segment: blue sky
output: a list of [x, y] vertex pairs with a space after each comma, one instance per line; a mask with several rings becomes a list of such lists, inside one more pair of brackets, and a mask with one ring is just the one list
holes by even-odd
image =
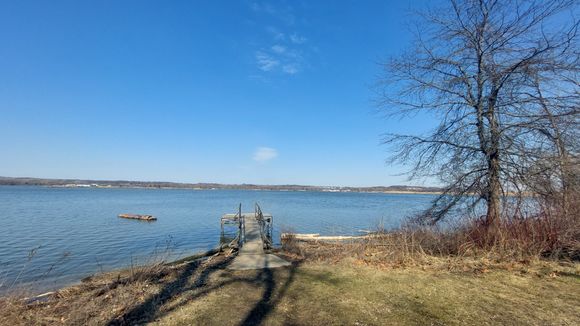
[[431, 126], [428, 119], [416, 117], [411, 120], [386, 120], [376, 113], [371, 87], [380, 73], [378, 62], [401, 52], [411, 39], [405, 24], [409, 21], [408, 12], [425, 5], [419, 1], [14, 1], [0, 1], [0, 175], [42, 177], [236, 183], [334, 185], [356, 186], [410, 184], [399, 174], [403, 168], [386, 164], [388, 149], [380, 144], [381, 134], [387, 132], [419, 132]]

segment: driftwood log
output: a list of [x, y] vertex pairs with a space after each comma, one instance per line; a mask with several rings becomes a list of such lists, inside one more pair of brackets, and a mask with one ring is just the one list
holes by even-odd
[[368, 238], [372, 237], [372, 234], [363, 235], [359, 236], [322, 236], [318, 233], [312, 234], [307, 234], [285, 233], [281, 233], [281, 240], [293, 238], [292, 239], [307, 241], [339, 241], [343, 240], [362, 239]]
[[151, 215], [147, 215], [131, 214], [119, 214], [118, 216], [119, 218], [132, 219], [147, 221], [153, 221], [157, 220], [157, 218]]

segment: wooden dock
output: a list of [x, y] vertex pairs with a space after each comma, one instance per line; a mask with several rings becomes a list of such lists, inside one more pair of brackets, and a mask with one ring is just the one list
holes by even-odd
[[271, 214], [266, 214], [262, 213], [261, 208], [256, 204], [254, 213], [241, 213], [241, 204], [237, 214], [225, 214], [221, 219], [222, 225], [236, 221], [237, 222], [239, 231], [237, 239], [239, 246], [238, 256], [233, 261], [228, 268], [232, 270], [240, 270], [270, 268], [282, 267], [290, 265], [290, 263], [274, 255], [265, 253], [265, 249], [270, 249], [272, 245], [273, 218]]

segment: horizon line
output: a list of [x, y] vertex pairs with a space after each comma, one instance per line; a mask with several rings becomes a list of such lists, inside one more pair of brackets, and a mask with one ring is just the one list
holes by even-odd
[[280, 187], [284, 186], [305, 187], [324, 187], [347, 188], [372, 188], [405, 187], [428, 188], [436, 188], [440, 189], [441, 187], [429, 185], [425, 186], [413, 185], [400, 185], [402, 184], [386, 185], [360, 186], [330, 185], [318, 185], [296, 184], [272, 184], [250, 183], [231, 183], [209, 182], [184, 182], [151, 180], [145, 181], [146, 180], [112, 179], [101, 179], [79, 178], [48, 178], [24, 176], [15, 177], [5, 176], [0, 176], [0, 179], [28, 179], [52, 181], [65, 181], [110, 182], [123, 182], [146, 183], [166, 183], [184, 185], [210, 185], [212, 184], [224, 186], [275, 186]]

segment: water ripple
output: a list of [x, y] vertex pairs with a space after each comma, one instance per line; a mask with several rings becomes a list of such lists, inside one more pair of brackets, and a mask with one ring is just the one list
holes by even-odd
[[[223, 213], [233, 212], [240, 201], [248, 211], [252, 211], [254, 202], [259, 202], [264, 211], [274, 214], [274, 235], [279, 237], [280, 232], [287, 230], [306, 233], [357, 235], [359, 230], [372, 228], [381, 223], [387, 226], [396, 226], [403, 217], [426, 207], [433, 197], [429, 195], [404, 195], [382, 194], [250, 191], [221, 190], [217, 191], [128, 189], [83, 189], [7, 186], [0, 186], [0, 218], [3, 222], [0, 231], [0, 285], [0, 291], [5, 290], [20, 273], [18, 283], [34, 284], [38, 288], [47, 289], [62, 286], [99, 271], [128, 266], [134, 261], [145, 260], [153, 254], [170, 247], [174, 258], [214, 247], [218, 244], [220, 231], [219, 218]], [[150, 214], [158, 217], [158, 221], [150, 223], [117, 218], [119, 213], [137, 213]], [[30, 252], [36, 248], [33, 258], [29, 258]]]

